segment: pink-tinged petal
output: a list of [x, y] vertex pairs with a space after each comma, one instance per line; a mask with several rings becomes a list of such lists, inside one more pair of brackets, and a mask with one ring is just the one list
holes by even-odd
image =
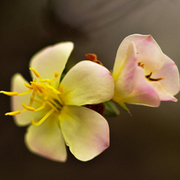
[[149, 106], [158, 107], [160, 104], [160, 100], [156, 92], [153, 88], [153, 87], [149, 81], [144, 77], [144, 70], [140, 67], [139, 66], [136, 72], [136, 78], [135, 76], [136, 82], [135, 80], [134, 87], [132, 92], [129, 96], [122, 98], [124, 97], [118, 96], [118, 94], [113, 97], [113, 100], [119, 103], [125, 102], [126, 103], [136, 104]]
[[[59, 72], [59, 79], [64, 69], [68, 59], [72, 51], [73, 47], [73, 43], [69, 42], [64, 42], [66, 43], [60, 43], [53, 45], [55, 46], [50, 46], [43, 49], [37, 53], [33, 56], [30, 62], [30, 66], [31, 68], [35, 68], [39, 73], [43, 79], [53, 79], [54, 77], [55, 71]], [[31, 72], [33, 78], [35, 77], [33, 73]]]
[[161, 102], [162, 101], [172, 101], [177, 102], [177, 99], [172, 95], [166, 91], [162, 85], [158, 82], [151, 82], [151, 84], [152, 84], [154, 89], [158, 95]]
[[122, 96], [120, 97], [125, 97], [129, 95], [132, 92], [134, 84], [135, 78], [135, 74], [137, 67], [138, 62], [137, 61], [136, 51], [135, 48], [134, 43], [130, 43], [129, 47], [126, 54], [126, 59], [122, 67], [122, 68], [119, 69], [120, 73], [116, 75], [112, 74], [115, 82], [115, 94], [118, 94]]
[[[43, 111], [39, 112], [26, 111], [22, 113], [17, 115], [13, 116], [16, 124], [19, 126], [24, 126], [28, 125], [31, 121], [31, 118], [36, 119], [42, 116]], [[25, 83], [29, 84], [28, 83], [20, 74], [15, 74], [12, 78], [11, 86], [12, 86], [11, 90], [12, 92], [16, 92], [21, 93], [26, 91], [29, 90], [24, 84]], [[29, 105], [31, 93], [28, 94], [20, 96], [15, 96], [11, 97], [11, 101], [12, 101], [11, 105], [12, 111], [22, 110], [24, 109], [22, 105], [22, 103]], [[33, 103], [34, 108], [39, 106], [39, 104]]]
[[111, 99], [114, 93], [114, 81], [109, 71], [104, 67], [96, 63], [89, 61], [82, 61], [77, 64], [66, 74], [61, 83], [60, 88], [61, 94], [61, 98], [66, 105], [75, 105], [79, 106], [87, 104], [96, 104], [107, 101]]
[[157, 78], [163, 78], [163, 80], [158, 81], [164, 88], [169, 94], [174, 95], [178, 93], [179, 91], [179, 74], [178, 69], [174, 62], [175, 61], [172, 61], [167, 55], [166, 57], [166, 61], [163, 67], [158, 71], [152, 74], [152, 78], [156, 79]]
[[120, 45], [117, 53], [114, 68], [113, 70], [116, 74], [116, 70], [117, 72], [119, 67], [120, 69], [126, 58], [126, 53], [130, 43], [133, 42], [134, 42], [138, 55], [138, 62], [140, 62], [145, 65], [144, 66], [146, 72], [144, 73], [148, 74], [151, 72], [155, 72], [159, 70], [164, 65], [165, 61], [165, 57], [161, 49], [154, 39], [153, 39], [151, 35], [146, 35], [134, 34], [125, 38]]
[[60, 116], [59, 115], [60, 120], [60, 124], [65, 141], [73, 155], [78, 159], [82, 161], [86, 161], [90, 160], [101, 153], [103, 151], [109, 146], [109, 129], [107, 121], [98, 113], [94, 111], [84, 107], [69, 106], [65, 106], [62, 110]]
[[66, 149], [63, 137], [61, 131], [59, 127], [58, 117], [59, 116], [55, 117], [50, 116], [49, 119], [48, 119], [39, 126], [38, 127], [32, 125], [29, 127], [25, 136], [25, 142], [28, 149], [33, 153], [52, 160], [57, 161], [63, 162], [66, 161], [67, 156]]

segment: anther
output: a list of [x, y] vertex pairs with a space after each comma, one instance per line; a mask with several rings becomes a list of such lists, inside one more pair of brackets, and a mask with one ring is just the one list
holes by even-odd
[[57, 90], [53, 87], [47, 84], [46, 87], [51, 90], [56, 94], [60, 94], [60, 91]]
[[40, 78], [40, 74], [38, 73], [36, 69], [32, 68], [29, 68], [35, 75], [37, 78]]
[[53, 75], [57, 78], [59, 75], [60, 74], [56, 71], [55, 70], [55, 75]]
[[22, 106], [26, 109], [30, 111], [35, 111], [35, 108], [30, 106], [28, 106], [23, 103], [22, 102]]
[[43, 90], [46, 88], [44, 86], [38, 83], [34, 82], [33, 84], [37, 90], [41, 93], [43, 93]]
[[30, 89], [33, 89], [32, 85], [28, 84], [29, 83], [24, 83], [25, 86]]
[[144, 68], [144, 64], [142, 62], [138, 62], [138, 66], [142, 68]]
[[157, 79], [151, 78], [152, 75], [152, 71], [150, 74], [145, 76], [149, 81], [159, 81], [165, 79], [163, 78], [155, 78]]
[[0, 91], [0, 93], [2, 93], [9, 96], [17, 96], [18, 94], [18, 92], [10, 92], [4, 91]]
[[146, 78], [150, 79], [150, 78], [152, 74], [152, 72], [148, 75], [146, 75]]
[[6, 114], [4, 115], [10, 115], [11, 116], [16, 115], [21, 113], [21, 111], [19, 110], [11, 112], [4, 113]]
[[39, 82], [44, 83], [46, 82], [49, 83], [56, 81], [56, 80], [59, 75], [59, 74], [56, 70], [54, 76], [56, 77], [52, 79], [40, 79]]

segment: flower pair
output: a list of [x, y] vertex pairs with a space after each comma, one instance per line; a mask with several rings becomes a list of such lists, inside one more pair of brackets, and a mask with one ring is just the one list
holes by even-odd
[[71, 152], [78, 160], [86, 161], [95, 157], [109, 146], [109, 129], [108, 124], [104, 117], [94, 110], [87, 108], [111, 100], [111, 99], [120, 104], [125, 110], [129, 111], [124, 103], [140, 104], [150, 106], [159, 106], [160, 101], [178, 101], [173, 97], [179, 90], [179, 75], [177, 67], [171, 59], [164, 55], [160, 48], [151, 36], [147, 36], [135, 34], [124, 39], [119, 48], [117, 54], [112, 74], [103, 66], [94, 62], [84, 60], [75, 65], [63, 78], [61, 77], [67, 61], [73, 48], [73, 44], [69, 42], [58, 44], [44, 49], [35, 55], [30, 62], [30, 71], [33, 79], [30, 83], [26, 82], [20, 74], [15, 74], [12, 79], [12, 92], [0, 91], [3, 93], [12, 97], [12, 112], [6, 113], [6, 115], [14, 115], [16, 124], [20, 126], [30, 125], [25, 136], [25, 142], [30, 151], [50, 159], [58, 161], [65, 161], [67, 156], [65, 145], [69, 146]]

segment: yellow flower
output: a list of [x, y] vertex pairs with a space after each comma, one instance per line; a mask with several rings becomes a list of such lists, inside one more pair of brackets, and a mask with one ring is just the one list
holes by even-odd
[[61, 82], [60, 79], [68, 58], [73, 48], [73, 44], [70, 41], [65, 43], [60, 43], [44, 49], [33, 56], [30, 62], [30, 71], [32, 76], [32, 80], [29, 84], [20, 74], [15, 74], [12, 79], [12, 92], [1, 91], [1, 93], [12, 96], [12, 112], [5, 113], [8, 115], [14, 115], [15, 123], [19, 126], [24, 126], [29, 125], [25, 138], [25, 142], [29, 150], [38, 155], [57, 161], [66, 161], [67, 156], [65, 143], [69, 148], [73, 155], [78, 159], [84, 161], [90, 160], [99, 154], [109, 146], [109, 129], [107, 121], [98, 113], [85, 107], [86, 104], [98, 104], [109, 100], [113, 97], [114, 91], [114, 81], [109, 71], [104, 67], [91, 61], [82, 61], [75, 65], [65, 76]]

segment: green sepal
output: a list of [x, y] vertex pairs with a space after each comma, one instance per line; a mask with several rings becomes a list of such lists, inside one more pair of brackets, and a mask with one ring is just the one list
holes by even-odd
[[120, 102], [122, 103], [118, 103], [121, 107], [123, 109], [129, 113], [131, 115], [130, 111], [129, 110], [125, 104], [126, 103]]
[[119, 115], [120, 113], [119, 109], [118, 109], [113, 101], [109, 101], [102, 104], [106, 105], [105, 106], [105, 111], [104, 115], [107, 116], [112, 116], [110, 117], [114, 116], [114, 117]]

